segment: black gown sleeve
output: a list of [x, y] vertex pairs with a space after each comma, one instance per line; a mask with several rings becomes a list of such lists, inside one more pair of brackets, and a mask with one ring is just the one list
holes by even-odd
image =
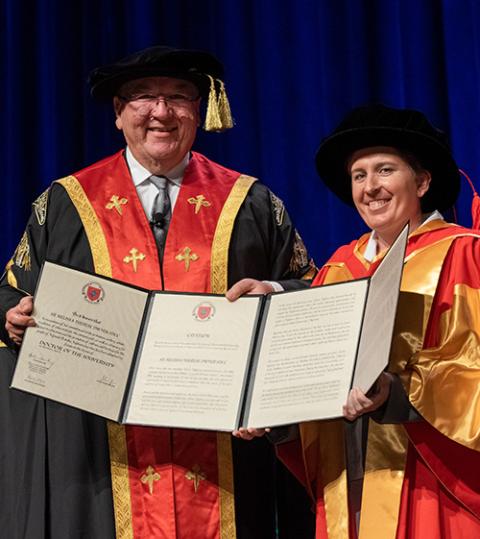
[[369, 414], [376, 422], [384, 424], [394, 424], [419, 421], [423, 419], [410, 402], [408, 398], [403, 385], [398, 375], [392, 374], [392, 380], [389, 397], [385, 403], [377, 410]]
[[[311, 510], [310, 500], [303, 487], [275, 456], [274, 446], [265, 436], [251, 441], [232, 438], [236, 501], [237, 535], [239, 539], [273, 539], [278, 536], [284, 539], [306, 539], [314, 536], [314, 514]], [[309, 286], [315, 270], [313, 263], [308, 257], [305, 247], [281, 201], [265, 186], [257, 182], [252, 187], [239, 211], [233, 231], [229, 251], [228, 283], [230, 287], [240, 279], [248, 277], [260, 280], [279, 281], [286, 290]], [[283, 434], [279, 428], [279, 435]]]
[[41, 266], [45, 257], [46, 249], [46, 210], [48, 206], [49, 190], [47, 190], [32, 204], [32, 212], [20, 241], [7, 266], [0, 282], [0, 339], [14, 350], [16, 346], [10, 341], [5, 329], [5, 315], [8, 310], [18, 304], [24, 295], [33, 295]]
[[11, 346], [5, 331], [5, 315], [6, 311], [17, 304], [23, 296], [34, 293], [42, 264], [47, 259], [52, 261], [71, 265], [89, 271], [93, 271], [93, 263], [85, 232], [77, 212], [68, 195], [61, 185], [55, 183], [32, 204], [32, 213], [29, 219], [24, 233], [14, 253], [0, 282], [0, 339]]
[[279, 281], [285, 289], [307, 288], [316, 270], [313, 262], [308, 256], [306, 249], [287, 212], [281, 200], [277, 197], [263, 184], [256, 182], [250, 190], [240, 210], [233, 230], [229, 252], [229, 287], [242, 278], [248, 277], [260, 280], [270, 280]]
[[[0, 438], [0, 484], [8, 496], [3, 497], [0, 515], [0, 528], [4, 537], [28, 539], [47, 537], [54, 539], [73, 537], [93, 539], [115, 539], [107, 431], [105, 419], [20, 391], [9, 389], [16, 358], [15, 347], [0, 347], [0, 424], [2, 431]], [[0, 282], [0, 324], [3, 329], [5, 312], [17, 303], [24, 293], [33, 294], [43, 261], [47, 258], [55, 262], [67, 263], [88, 271], [94, 268], [86, 236], [75, 208], [61, 185], [55, 184], [36, 201], [24, 234]]]

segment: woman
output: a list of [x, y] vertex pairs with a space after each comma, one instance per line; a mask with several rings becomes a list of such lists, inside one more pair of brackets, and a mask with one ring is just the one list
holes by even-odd
[[388, 368], [368, 395], [352, 388], [344, 409], [345, 419], [300, 425], [303, 459], [293, 457], [291, 443], [279, 447], [279, 454], [298, 475], [298, 460], [305, 462], [304, 482], [317, 503], [317, 538], [410, 539], [480, 538], [480, 233], [444, 222], [439, 211], [453, 206], [459, 192], [459, 173], [442, 133], [435, 129], [420, 112], [376, 106], [355, 109], [321, 145], [316, 158], [318, 172], [328, 187], [345, 202], [355, 207], [372, 232], [338, 249], [320, 271], [313, 284], [319, 285], [365, 277], [372, 274], [386, 251], [407, 221], [411, 224], [392, 348]]

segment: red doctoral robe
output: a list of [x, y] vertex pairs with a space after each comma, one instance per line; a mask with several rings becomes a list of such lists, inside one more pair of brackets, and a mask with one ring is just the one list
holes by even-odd
[[[359, 528], [358, 535], [361, 539], [451, 539], [480, 537], [480, 374], [480, 233], [435, 220], [414, 231], [409, 238], [391, 354], [387, 370], [398, 375], [411, 404], [423, 417], [421, 421], [399, 424], [380, 424], [366, 417], [356, 420], [369, 422]], [[334, 420], [301, 425], [301, 454], [294, 442], [279, 447], [280, 455], [294, 473], [302, 479], [316, 503], [317, 519], [317, 539], [350, 539], [357, 536], [355, 516], [349, 513], [347, 468], [344, 455], [344, 420]], [[370, 263], [362, 256], [369, 238], [369, 234], [337, 250], [320, 271], [313, 286], [371, 276], [379, 263], [381, 255]]]

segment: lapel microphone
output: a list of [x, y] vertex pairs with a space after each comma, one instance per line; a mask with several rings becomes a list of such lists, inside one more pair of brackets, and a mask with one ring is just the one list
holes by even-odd
[[153, 227], [162, 229], [165, 227], [166, 221], [165, 217], [162, 213], [158, 212], [152, 215], [152, 220], [151, 218], [150, 225]]

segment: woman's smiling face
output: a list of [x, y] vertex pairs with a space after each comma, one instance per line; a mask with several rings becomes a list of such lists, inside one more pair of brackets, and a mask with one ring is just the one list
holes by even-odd
[[349, 160], [348, 169], [351, 177], [352, 197], [358, 212], [369, 228], [376, 231], [380, 238], [386, 246], [390, 245], [403, 227], [409, 221], [411, 232], [421, 224], [422, 218], [420, 199], [427, 192], [431, 177], [429, 172], [425, 170], [415, 171], [396, 149], [391, 147], [371, 147], [354, 152]]

